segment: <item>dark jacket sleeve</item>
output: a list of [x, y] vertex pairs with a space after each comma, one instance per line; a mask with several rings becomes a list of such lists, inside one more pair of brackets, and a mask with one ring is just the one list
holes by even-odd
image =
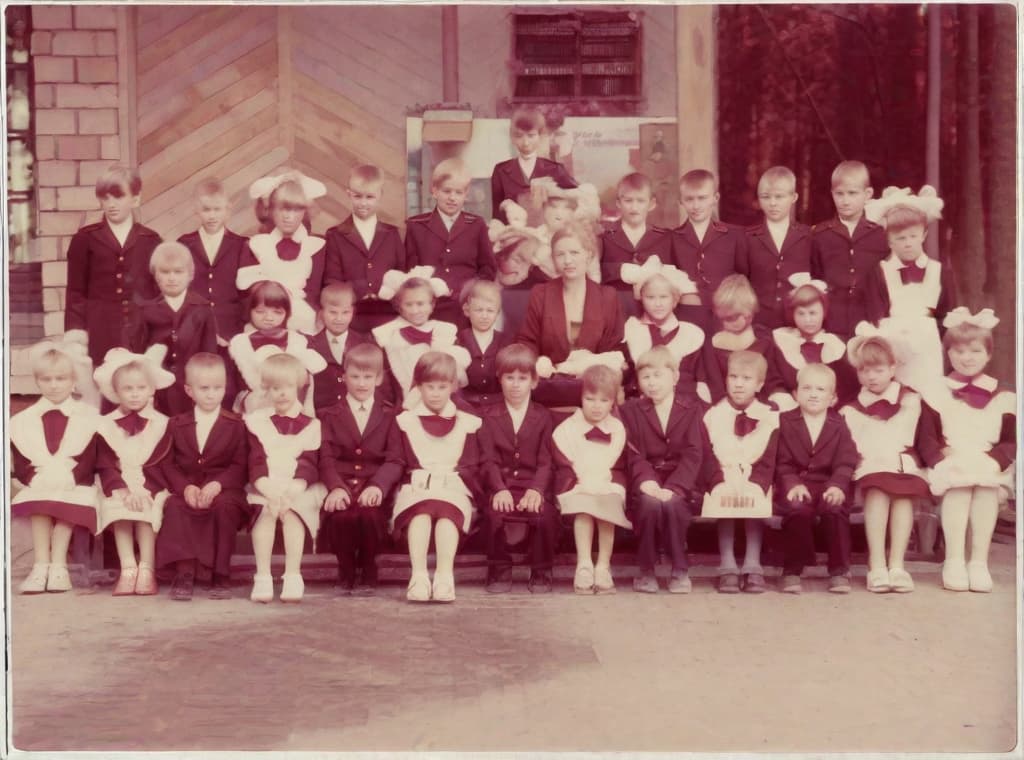
[[988, 453], [998, 464], [1001, 470], [1005, 470], [1015, 461], [1017, 445], [1016, 440], [1017, 433], [1016, 414], [1003, 414], [999, 440]]
[[598, 352], [605, 352], [619, 350], [624, 354], [628, 353], [624, 344], [624, 318], [622, 313], [621, 302], [616, 292], [613, 288], [602, 286], [602, 311], [604, 315], [604, 330], [598, 348]]
[[86, 330], [86, 300], [87, 284], [89, 276], [89, 246], [87, 236], [80, 232], [73, 236], [67, 252], [67, 279], [65, 313], [65, 331], [75, 329]]
[[36, 472], [35, 468], [12, 442], [10, 445], [12, 461], [13, 477], [25, 486], [29, 485]]
[[[224, 490], [232, 489], [237, 490], [244, 489], [246, 485], [254, 480], [249, 471], [249, 458], [251, 449], [250, 442], [250, 435], [242, 422], [238, 420], [237, 427], [240, 434], [236, 436], [237, 448], [232, 458], [231, 464], [227, 467], [215, 478], [210, 479], [219, 482]], [[260, 451], [263, 456], [263, 465], [265, 470], [265, 454], [260, 445]]]
[[477, 255], [477, 277], [490, 280], [494, 279], [496, 268], [494, 256], [488, 233], [486, 224], [481, 219], [477, 226], [476, 239]]
[[686, 495], [695, 492], [705, 456], [701, 434], [701, 425], [697, 414], [695, 413], [690, 423], [685, 426], [685, 436], [682, 448], [679, 452], [679, 461], [675, 469], [665, 482], [664, 487], [680, 495]]
[[416, 235], [407, 220], [406, 228], [405, 245], [405, 257], [407, 270], [419, 265], [420, 263], [420, 253]]
[[101, 487], [105, 496], [110, 497], [114, 491], [127, 487], [121, 472], [119, 458], [107, 441], [101, 436], [97, 436], [96, 470], [99, 477]]
[[539, 355], [543, 355], [541, 348], [541, 341], [543, 317], [544, 286], [536, 286], [531, 290], [524, 319], [515, 340], [530, 347]]
[[626, 431], [626, 461], [630, 484], [630, 489], [634, 492], [638, 492], [641, 485], [648, 480], [660, 484], [657, 475], [647, 456], [639, 428], [640, 421], [631, 404], [629, 407], [623, 407], [620, 412]]
[[477, 433], [470, 433], [466, 435], [461, 456], [458, 462], [457, 469], [458, 474], [471, 493], [472, 500], [478, 509], [482, 509], [487, 505], [485, 491], [482, 482], [482, 458], [478, 431]]
[[[367, 484], [377, 486], [382, 492], [385, 498], [393, 490], [405, 474], [405, 467], [388, 456], [370, 479]], [[393, 434], [399, 429], [393, 418], [389, 423], [387, 437], [389, 450]]]
[[570, 490], [576, 484], [576, 475], [571, 462], [567, 458], [555, 443], [552, 441], [551, 447], [552, 451], [552, 459], [555, 470], [554, 475], [553, 493], [557, 496]]
[[321, 422], [322, 429], [321, 449], [318, 464], [320, 481], [324, 484], [329, 492], [339, 488], [346, 490], [350, 496], [354, 495], [336, 469], [335, 464], [338, 458], [337, 448], [333, 433], [334, 429], [324, 418]]
[[[865, 309], [868, 320], [876, 324], [882, 319], [888, 317], [891, 306], [889, 296], [881, 266], [876, 264], [868, 273], [865, 282], [864, 290], [865, 302]], [[857, 327], [852, 324], [851, 329]]]
[[946, 445], [942, 429], [941, 417], [937, 411], [922, 400], [921, 405], [921, 411], [915, 433], [914, 447], [918, 455], [925, 465], [930, 468], [936, 465], [945, 458], [942, 450]]
[[[339, 235], [334, 229], [330, 229], [325, 234], [325, 252], [324, 281], [325, 285], [335, 282], [344, 282], [341, 254], [337, 240]], [[357, 290], [357, 297], [363, 295]]]
[[492, 212], [492, 218], [497, 219], [507, 225], [507, 218], [500, 207], [505, 199], [502, 193], [502, 186], [497, 163], [492, 171], [491, 182]]
[[553, 431], [553, 424], [549, 415], [545, 420], [540, 434], [536, 468], [531, 488], [540, 493], [546, 500], [550, 493], [554, 469], [551, 438]]
[[760, 486], [766, 495], [774, 480], [775, 467], [778, 447], [779, 432], [776, 428], [772, 433], [768, 443], [760, 458], [753, 463], [750, 477], [750, 481]]

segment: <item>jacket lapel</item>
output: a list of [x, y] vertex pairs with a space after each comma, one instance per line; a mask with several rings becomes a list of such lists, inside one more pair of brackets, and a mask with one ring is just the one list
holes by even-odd
[[[599, 340], [604, 321], [601, 309], [601, 295], [600, 286], [588, 278], [586, 282], [586, 291], [581, 329], [577, 341], [580, 346], [596, 345]], [[563, 321], [562, 334], [566, 333], [564, 304], [563, 300]]]
[[[562, 350], [553, 353], [569, 355], [570, 347], [567, 332], [568, 325], [567, 321], [561, 279], [555, 279], [546, 285], [545, 311], [545, 330], [555, 343], [557, 348]], [[584, 313], [584, 327], [586, 324], [586, 313]]]
[[[449, 240], [450, 235], [440, 215], [440, 212], [435, 208], [431, 214], [427, 226], [428, 230], [444, 241]], [[453, 226], [453, 231], [457, 225], [458, 219]]]
[[[791, 222], [783, 243], [781, 254], [783, 254], [806, 236], [806, 229]], [[771, 238], [771, 234], [766, 237]]]

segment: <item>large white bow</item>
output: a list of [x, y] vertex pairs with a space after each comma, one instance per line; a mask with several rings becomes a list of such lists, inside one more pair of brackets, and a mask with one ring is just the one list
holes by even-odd
[[972, 315], [970, 311], [967, 307], [961, 306], [954, 309], [947, 314], [943, 321], [944, 328], [954, 328], [966, 324], [981, 328], [990, 330], [995, 328], [1000, 321], [991, 308], [984, 308]]
[[886, 187], [881, 197], [870, 200], [865, 204], [864, 210], [865, 216], [871, 221], [886, 227], [886, 217], [889, 211], [900, 206], [908, 207], [923, 213], [929, 222], [939, 219], [945, 202], [938, 197], [935, 188], [925, 184], [915, 196], [909, 188], [900, 188], [893, 186]]
[[162, 364], [167, 352], [167, 345], [157, 343], [151, 346], [142, 354], [135, 353], [121, 347], [111, 348], [105, 356], [103, 363], [95, 370], [93, 375], [96, 383], [104, 397], [115, 404], [119, 401], [113, 385], [113, 376], [118, 369], [133, 362], [137, 362], [144, 366], [148, 376], [157, 390], [172, 386], [176, 380], [174, 374], [162, 368]]
[[816, 289], [823, 294], [827, 293], [827, 285], [824, 281], [812, 278], [810, 272], [799, 272], [792, 274], [789, 278], [789, 282], [793, 287], [794, 291], [804, 286], [810, 286]]
[[450, 289], [443, 279], [434, 277], [434, 266], [416, 266], [405, 272], [398, 270], [389, 270], [382, 276], [382, 283], [378, 293], [379, 298], [386, 300], [392, 299], [405, 282], [414, 278], [419, 278], [427, 281], [436, 298], [450, 295]]
[[[99, 402], [93, 379], [93, 364], [87, 348], [87, 337], [84, 341], [76, 336], [65, 335], [64, 340], [45, 340], [36, 344], [29, 349], [28, 354], [30, 365], [34, 366], [37, 360], [49, 351], [53, 351], [66, 355], [71, 362], [76, 387], [83, 400], [87, 403], [98, 406]], [[68, 331], [81, 334], [85, 335], [84, 331]]]
[[633, 285], [634, 295], [637, 299], [641, 298], [642, 289], [649, 280], [658, 275], [663, 276], [680, 295], [697, 293], [697, 287], [685, 272], [670, 264], [662, 264], [660, 257], [655, 255], [650, 257], [642, 264], [624, 263], [621, 268], [620, 277], [624, 283]]
[[249, 189], [250, 198], [267, 200], [273, 191], [286, 181], [295, 181], [300, 185], [306, 198], [310, 200], [326, 195], [327, 190], [324, 183], [304, 175], [296, 170], [289, 170], [279, 175], [264, 177], [252, 183]]

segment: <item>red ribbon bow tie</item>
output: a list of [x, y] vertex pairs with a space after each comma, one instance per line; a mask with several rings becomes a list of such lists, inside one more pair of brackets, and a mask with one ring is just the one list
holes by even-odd
[[250, 341], [254, 351], [266, 345], [273, 345], [285, 350], [287, 346], [288, 334], [285, 330], [280, 336], [270, 336], [257, 331], [250, 334]]
[[953, 390], [952, 395], [957, 399], [966, 403], [971, 407], [975, 409], [984, 409], [993, 396], [993, 392], [985, 389], [973, 383], [974, 378], [970, 378], [957, 372], [954, 372], [949, 376], [954, 380], [965, 383], [963, 387]]
[[284, 261], [292, 261], [298, 258], [301, 248], [301, 244], [289, 238], [282, 238], [276, 245], [277, 254], [280, 259]]
[[823, 344], [810, 341], [804, 341], [800, 347], [800, 352], [807, 363], [821, 363], [822, 357]]
[[289, 435], [296, 434], [302, 430], [305, 426], [302, 419], [302, 414], [293, 418], [283, 415], [274, 414], [269, 418], [281, 435]]
[[419, 418], [422, 426], [429, 435], [436, 437], [444, 437], [454, 429], [456, 422], [456, 417], [443, 417], [436, 414], [430, 415], [420, 415]]
[[925, 268], [914, 264], [902, 267], [899, 270], [902, 284], [922, 283], [925, 275]]
[[134, 436], [143, 431], [148, 423], [148, 420], [140, 415], [137, 411], [133, 411], [128, 414], [120, 418], [115, 420], [115, 423], [130, 436]]
[[648, 328], [650, 332], [652, 347], [667, 345], [671, 342], [678, 333], [679, 329], [679, 324], [672, 330], [665, 334], [662, 333], [659, 327], [653, 324], [649, 324]]
[[900, 405], [884, 399], [880, 399], [865, 407], [865, 411], [871, 416], [883, 420], [888, 420], [897, 414], [900, 409]]
[[604, 444], [611, 444], [612, 434], [605, 432], [596, 427], [592, 427], [584, 436], [586, 440], [593, 442]]
[[46, 445], [48, 450], [51, 454], [55, 454], [59, 447], [68, 423], [68, 416], [58, 409], [51, 409], [42, 415], [42, 421]]
[[410, 325], [400, 329], [401, 336], [411, 345], [420, 344], [431, 345], [432, 332], [419, 329]]
[[734, 419], [734, 434], [738, 437], [742, 438], [755, 430], [758, 424], [758, 420], [749, 416], [745, 411], [740, 411]]

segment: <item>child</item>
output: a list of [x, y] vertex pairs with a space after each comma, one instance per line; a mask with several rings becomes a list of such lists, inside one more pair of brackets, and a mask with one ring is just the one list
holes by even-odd
[[174, 566], [175, 574], [170, 593], [171, 600], [187, 601], [192, 598], [196, 576], [203, 572], [210, 575], [209, 599], [230, 600], [231, 559], [237, 532], [244, 523], [248, 512], [245, 489], [248, 478], [248, 444], [245, 425], [240, 416], [222, 408], [227, 379], [226, 365], [220, 354], [198, 353], [191, 357], [185, 366], [185, 392], [194, 402], [194, 409], [175, 416], [169, 422], [170, 449], [162, 464], [162, 476], [169, 492], [163, 508], [163, 519], [156, 546], [157, 567]]
[[623, 301], [623, 306], [635, 314], [636, 302], [628, 295], [632, 288], [620, 278], [620, 269], [624, 263], [641, 264], [652, 256], [657, 256], [661, 262], [671, 262], [671, 251], [672, 237], [669, 231], [655, 226], [647, 227], [646, 217], [657, 207], [651, 180], [646, 175], [634, 172], [623, 177], [618, 183], [616, 193], [616, 204], [621, 217], [613, 227], [602, 234], [600, 259], [601, 263], [602, 283], [610, 285], [627, 294]]
[[770, 329], [784, 325], [784, 298], [789, 289], [789, 277], [795, 273], [810, 271], [811, 231], [809, 227], [792, 221], [792, 209], [797, 199], [795, 174], [786, 167], [776, 166], [765, 171], [758, 183], [758, 201], [764, 216], [764, 221], [746, 230], [744, 271], [757, 294], [760, 307], [756, 317], [760, 324]]
[[346, 394], [343, 365], [344, 356], [353, 346], [370, 341], [369, 337], [349, 327], [354, 322], [355, 304], [355, 290], [350, 283], [332, 282], [325, 286], [320, 295], [320, 310], [319, 319], [325, 328], [309, 339], [309, 347], [320, 355], [326, 363], [325, 369], [313, 376], [313, 402], [317, 416], [327, 408], [342, 401]]
[[71, 398], [75, 385], [91, 373], [91, 362], [82, 344], [45, 341], [33, 347], [29, 353], [32, 371], [42, 398], [11, 417], [9, 429], [13, 478], [24, 485], [10, 500], [12, 518], [30, 516], [34, 556], [33, 568], [19, 586], [20, 593], [62, 592], [72, 589], [67, 566], [67, 555], [74, 526], [81, 526], [96, 534], [98, 495], [95, 479], [99, 415], [94, 407]]
[[[291, 300], [286, 289], [277, 282], [260, 281], [253, 284], [246, 301], [246, 312], [249, 323], [244, 332], [233, 337], [229, 344], [228, 351], [245, 386], [234, 401], [233, 408], [238, 412], [249, 412], [272, 405], [262, 391], [261, 366], [266, 357], [280, 353], [286, 353], [299, 359], [312, 375], [325, 371], [326, 363], [322, 356], [309, 346], [308, 338], [286, 327], [291, 313]], [[303, 408], [312, 415], [314, 408], [311, 392], [306, 392]]]
[[825, 282], [828, 288], [830, 302], [824, 328], [846, 340], [851, 337], [857, 324], [868, 317], [865, 308], [865, 285], [869, 274], [888, 253], [888, 246], [883, 228], [865, 217], [864, 208], [873, 193], [868, 168], [861, 161], [844, 161], [836, 166], [831, 177], [831, 192], [838, 216], [812, 227], [810, 275]]
[[287, 354], [277, 354], [267, 358], [260, 367], [261, 380], [272, 406], [245, 414], [244, 421], [249, 434], [248, 502], [258, 508], [252, 526], [252, 539], [256, 565], [251, 601], [264, 603], [272, 601], [274, 592], [270, 568], [277, 523], [281, 522], [285, 552], [285, 566], [280, 598], [282, 602], [300, 602], [304, 593], [304, 582], [300, 571], [306, 534], [317, 536], [320, 508], [326, 495], [326, 488], [319, 481], [318, 452], [322, 445], [320, 421], [303, 413], [298, 394], [308, 381], [308, 372], [299, 360]]
[[326, 257], [324, 278], [327, 283], [348, 282], [354, 291], [355, 314], [352, 325], [357, 332], [365, 333], [393, 318], [394, 314], [390, 304], [377, 296], [385, 271], [406, 269], [405, 250], [397, 227], [379, 220], [377, 214], [383, 191], [384, 178], [380, 169], [372, 165], [358, 165], [351, 171], [346, 190], [353, 210], [349, 217], [326, 232]]
[[442, 279], [432, 277], [431, 267], [419, 267], [408, 273], [390, 272], [386, 275], [381, 297], [393, 295], [392, 303], [399, 315], [393, 320], [374, 329], [372, 335], [377, 344], [384, 349], [390, 369], [396, 384], [395, 397], [406, 400], [406, 409], [416, 405], [414, 374], [415, 365], [424, 353], [432, 350], [445, 352], [455, 358], [461, 384], [465, 385], [465, 372], [470, 360], [468, 352], [456, 343], [457, 331], [453, 322], [432, 319], [436, 299], [447, 292], [447, 286]]
[[[378, 578], [376, 564], [378, 546], [386, 531], [388, 495], [402, 473], [395, 464], [385, 464], [386, 449], [395, 414], [392, 406], [375, 398], [375, 391], [384, 380], [383, 354], [380, 348], [370, 343], [363, 343], [353, 347], [344, 357], [343, 381], [346, 392], [344, 400], [325, 409], [321, 417], [323, 445], [319, 462], [321, 481], [329, 491], [323, 506], [318, 548], [321, 552], [333, 550], [338, 560], [339, 586], [341, 595], [372, 596], [375, 592]], [[357, 561], [361, 576], [356, 580]]]
[[250, 197], [256, 201], [256, 218], [270, 225], [269, 232], [252, 237], [236, 277], [236, 286], [245, 291], [257, 282], [267, 280], [278, 282], [287, 290], [292, 303], [288, 328], [307, 334], [317, 333], [316, 316], [319, 294], [323, 286], [325, 262], [324, 239], [310, 235], [304, 223], [311, 201], [326, 194], [326, 186], [296, 171], [288, 171], [278, 176], [261, 178], [249, 186]]
[[[440, 161], [434, 168], [431, 179], [431, 193], [436, 202], [434, 211], [410, 217], [406, 222], [406, 264], [409, 269], [420, 266], [433, 266], [436, 275], [446, 283], [450, 294], [458, 294], [467, 280], [474, 278], [494, 279], [495, 265], [486, 225], [481, 217], [462, 211], [471, 179], [468, 168], [462, 160], [453, 158]], [[456, 300], [448, 294], [439, 298], [435, 309], [436, 319], [453, 323], [462, 328], [467, 324]]]
[[[616, 526], [630, 529], [632, 525], [625, 512], [626, 479], [624, 455], [626, 432], [622, 422], [611, 414], [620, 390], [621, 376], [614, 370], [602, 365], [595, 365], [582, 372], [582, 406], [555, 428], [553, 435], [553, 456], [558, 469], [555, 489], [558, 507], [563, 516], [572, 516], [577, 559], [574, 580], [574, 591], [579, 594], [610, 594], [616, 591], [610, 568]], [[597, 563], [593, 561], [592, 548], [596, 528], [598, 545]]]
[[[727, 397], [719, 401], [704, 414], [702, 428], [705, 439], [707, 486], [711, 493], [705, 498], [717, 498], [720, 491], [728, 496], [743, 495], [752, 490], [770, 500], [775, 468], [779, 420], [779, 415], [775, 407], [756, 399], [765, 382], [767, 363], [763, 355], [747, 350], [731, 353], [728, 360]], [[717, 519], [717, 526], [720, 560], [719, 593], [763, 593], [766, 588], [760, 557], [764, 526], [760, 519]], [[744, 527], [746, 542], [745, 557], [741, 568], [737, 568], [735, 553], [735, 532], [737, 523]]]
[[[102, 418], [99, 425], [100, 442], [97, 468], [105, 498], [101, 499], [98, 512], [98, 533], [111, 524], [120, 565], [120, 574], [112, 595], [156, 595], [157, 585], [154, 569], [156, 532], [161, 528], [163, 506], [168, 494], [161, 477], [161, 461], [169, 450], [168, 418], [152, 407], [155, 390], [173, 385], [175, 376], [161, 367], [165, 347], [154, 344], [143, 356], [118, 347], [109, 351], [104, 362], [95, 372], [96, 383], [106, 399], [118, 405], [116, 409]], [[137, 541], [139, 553], [138, 562], [134, 550]]]
[[916, 389], [925, 388], [943, 374], [943, 355], [938, 326], [950, 308], [954, 292], [950, 270], [924, 252], [923, 245], [929, 223], [940, 218], [943, 204], [932, 187], [925, 185], [918, 195], [911, 194], [908, 189], [886, 188], [882, 197], [866, 203], [865, 214], [885, 228], [891, 253], [871, 272], [866, 289], [868, 319], [876, 323], [888, 338], [901, 362], [897, 370], [897, 380]]
[[[926, 419], [922, 418], [922, 401], [918, 393], [894, 380], [896, 372], [896, 361], [891, 344], [863, 322], [857, 333], [848, 343], [848, 354], [862, 388], [855, 400], [840, 409], [858, 449], [860, 460], [854, 475], [854, 483], [863, 496], [865, 529], [869, 553], [866, 588], [874, 593], [914, 591], [914, 582], [903, 564], [914, 520], [913, 499], [928, 497], [929, 493], [921, 460], [934, 461], [939, 458], [934, 434]], [[887, 524], [890, 529], [890, 544], [888, 565], [885, 554]]]
[[623, 405], [620, 411], [626, 434], [626, 452], [632, 504], [630, 518], [639, 537], [638, 554], [639, 575], [634, 579], [633, 588], [637, 592], [656, 593], [658, 588], [655, 572], [658, 536], [667, 549], [672, 566], [668, 587], [669, 593], [688, 593], [692, 590], [686, 551], [687, 535], [697, 497], [697, 480], [703, 459], [703, 443], [700, 433], [701, 404], [694, 397], [679, 397], [673, 392], [679, 377], [679, 362], [667, 346], [659, 345], [646, 351], [636, 358], [637, 379], [642, 396]]
[[805, 272], [790, 277], [792, 288], [786, 298], [787, 320], [793, 326], [777, 327], [772, 332], [772, 362], [779, 388], [773, 392], [771, 399], [783, 412], [797, 407], [793, 394], [798, 384], [797, 377], [799, 370], [809, 364], [820, 363], [830, 367], [836, 376], [835, 396], [841, 405], [855, 397], [858, 387], [855, 374], [846, 359], [846, 343], [838, 336], [822, 329], [833, 303], [823, 281], [811, 279]]
[[754, 316], [758, 309], [757, 295], [744, 275], [733, 274], [726, 277], [715, 291], [712, 301], [715, 317], [723, 328], [711, 336], [701, 357], [701, 376], [707, 384], [712, 402], [716, 403], [727, 395], [728, 362], [732, 353], [741, 350], [752, 351], [765, 357], [767, 364], [767, 374], [763, 388], [765, 396], [777, 388], [778, 383], [772, 360], [773, 353], [771, 333], [760, 324], [754, 324]]
[[504, 593], [511, 590], [512, 561], [508, 551], [508, 532], [520, 525], [532, 533], [529, 543], [530, 576], [528, 586], [530, 593], [547, 593], [551, 591], [553, 560], [560, 528], [559, 513], [551, 499], [552, 460], [551, 455], [552, 420], [549, 411], [529, 398], [537, 384], [536, 353], [523, 344], [510, 344], [499, 351], [494, 364], [503, 399], [483, 409], [482, 443], [484, 448], [486, 497], [488, 574], [486, 590], [491, 593]]
[[[992, 331], [999, 321], [989, 308], [972, 315], [964, 306], [950, 312], [944, 321], [945, 333], [943, 341], [953, 372], [926, 390], [925, 397], [938, 424], [936, 438], [945, 446], [929, 458], [931, 492], [941, 498], [941, 518], [946, 550], [942, 572], [943, 588], [956, 591], [990, 592], [993, 586], [988, 567], [988, 553], [998, 514], [998, 491], [1000, 486], [1012, 486], [1017, 434], [1015, 393], [999, 389], [996, 379], [984, 373], [993, 351]], [[964, 560], [969, 524], [970, 528], [970, 561]]]
[[232, 337], [242, 331], [245, 320], [243, 313], [243, 298], [235, 283], [236, 273], [242, 263], [249, 239], [224, 227], [230, 208], [229, 198], [221, 182], [210, 177], [199, 183], [195, 192], [196, 210], [201, 224], [197, 230], [181, 236], [177, 241], [187, 247], [192, 256], [194, 276], [189, 288], [192, 292], [208, 301], [212, 309], [217, 330], [218, 346], [224, 350]]
[[680, 316], [709, 331], [710, 325], [712, 295], [726, 276], [740, 272], [745, 260], [743, 250], [745, 239], [742, 230], [718, 221], [715, 217], [719, 197], [717, 177], [706, 169], [695, 169], [684, 173], [680, 179], [680, 203], [687, 216], [686, 221], [672, 233], [672, 263], [690, 277], [697, 287], [697, 294], [684, 296], [678, 312]]
[[784, 562], [780, 590], [787, 593], [801, 593], [801, 575], [805, 566], [815, 564], [814, 521], [819, 518], [825, 535], [828, 554], [829, 592], [849, 593], [850, 538], [849, 513], [851, 502], [850, 481], [858, 461], [857, 448], [842, 417], [829, 408], [835, 399], [836, 372], [822, 363], [807, 363], [798, 372], [796, 395], [798, 408], [779, 414], [778, 452], [776, 470], [778, 503], [784, 513], [782, 522]]
[[[676, 394], [691, 394], [697, 392], [696, 376], [698, 361], [705, 339], [704, 330], [692, 323], [679, 321], [674, 314], [682, 294], [694, 292], [693, 282], [683, 272], [671, 265], [662, 265], [658, 256], [651, 256], [643, 265], [623, 264], [621, 268], [621, 278], [632, 285], [636, 299], [642, 303], [642, 317], [630, 316], [624, 324], [624, 337], [631, 361], [635, 365], [640, 356], [656, 346], [665, 346], [676, 361]], [[707, 386], [702, 383], [701, 391], [707, 396]]]
[[[457, 369], [455, 361], [449, 354], [429, 350], [419, 358], [414, 368], [413, 379], [419, 399], [415, 406], [397, 416], [388, 446], [387, 463], [405, 472], [403, 484], [396, 494], [392, 521], [394, 531], [407, 537], [411, 566], [411, 576], [406, 595], [408, 602], [450, 602], [455, 600], [454, 561], [460, 537], [468, 532], [474, 512], [474, 504], [482, 497], [479, 478], [480, 459], [478, 438], [481, 422], [479, 417], [457, 409], [450, 397], [456, 388]], [[436, 553], [436, 568], [432, 583], [428, 575], [427, 554], [432, 534]]]
[[492, 216], [505, 224], [509, 222], [502, 205], [505, 200], [521, 203], [524, 195], [530, 192], [530, 183], [534, 178], [551, 177], [558, 187], [567, 189], [576, 187], [577, 183], [560, 163], [538, 156], [537, 152], [541, 142], [547, 131], [545, 119], [540, 110], [534, 107], [519, 107], [514, 111], [510, 120], [510, 136], [518, 154], [516, 158], [497, 163], [492, 173], [491, 182]]
[[183, 389], [185, 365], [191, 356], [199, 352], [217, 351], [218, 341], [214, 315], [207, 300], [188, 290], [194, 271], [193, 259], [188, 249], [181, 243], [168, 241], [159, 244], [152, 253], [150, 267], [162, 295], [142, 303], [139, 330], [131, 348], [136, 351], [143, 351], [154, 345], [166, 346], [164, 368], [177, 379], [170, 387], [158, 391], [155, 404], [160, 411], [172, 415], [182, 413], [192, 406]]
[[128, 347], [138, 328], [140, 301], [158, 296], [158, 292], [149, 267], [150, 255], [161, 239], [155, 231], [134, 222], [132, 211], [140, 206], [142, 182], [136, 169], [114, 164], [96, 179], [96, 196], [102, 208], [103, 221], [82, 227], [73, 237], [67, 251], [67, 282], [65, 316], [65, 340], [80, 342], [87, 347], [94, 366], [98, 366], [110, 348]]
[[475, 279], [467, 282], [460, 297], [463, 310], [470, 323], [470, 327], [460, 330], [456, 342], [467, 351], [470, 359], [466, 372], [468, 384], [461, 390], [461, 400], [470, 405], [470, 410], [481, 408], [497, 401], [501, 393], [501, 389], [498, 376], [495, 372], [495, 360], [498, 353], [509, 341], [505, 333], [494, 329], [496, 321], [501, 314], [501, 286], [492, 281]]

